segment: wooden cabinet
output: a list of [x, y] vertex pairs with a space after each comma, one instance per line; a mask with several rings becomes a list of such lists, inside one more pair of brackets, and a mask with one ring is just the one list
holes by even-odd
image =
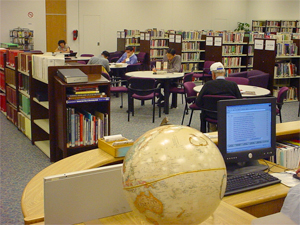
[[[49, 102], [50, 142], [50, 161], [56, 161], [81, 152], [92, 149], [97, 148], [97, 138], [96, 132], [100, 130], [94, 128], [99, 124], [98, 121], [98, 112], [103, 114], [105, 118], [105, 123], [106, 131], [102, 134], [110, 135], [110, 82], [101, 76], [101, 66], [97, 65], [85, 65], [81, 66], [69, 66], [49, 67], [48, 71], [49, 77]], [[68, 90], [78, 87], [93, 87], [98, 86], [99, 93], [104, 93], [104, 96], [95, 101], [82, 100], [71, 104], [67, 99]], [[86, 112], [91, 114], [92, 120], [92, 126], [90, 121], [87, 121], [89, 128], [85, 127], [86, 131], [85, 135], [93, 136], [95, 141], [87, 141], [73, 145], [69, 144], [71, 132], [74, 137], [82, 138], [80, 131], [84, 124], [80, 124], [80, 120], [71, 120], [69, 113], [70, 109], [74, 109], [74, 112], [80, 114]], [[89, 79], [88, 83], [66, 83], [56, 76], [58, 69], [67, 69], [70, 68], [78, 68], [88, 75]], [[94, 129], [88, 129], [92, 127]]]

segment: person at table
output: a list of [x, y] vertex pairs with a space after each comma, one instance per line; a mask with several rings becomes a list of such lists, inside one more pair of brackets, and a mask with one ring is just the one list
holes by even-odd
[[[166, 55], [164, 55], [163, 62], [167, 62], [167, 71], [168, 73], [179, 72], [181, 71], [181, 59], [180, 55], [176, 55], [176, 50], [172, 48], [171, 48], [167, 50]], [[157, 72], [155, 67], [154, 69], [153, 67], [153, 72]]]
[[70, 47], [66, 44], [65, 40], [59, 40], [58, 42], [58, 46], [55, 50], [55, 52], [66, 53], [70, 53]]
[[91, 64], [102, 65], [105, 70], [102, 71], [108, 73], [110, 72], [110, 70], [108, 58], [110, 55], [108, 51], [104, 51], [100, 54], [102, 55], [92, 57], [88, 62], [87, 64]]
[[127, 46], [129, 47], [126, 47], [125, 52], [118, 60], [117, 63], [122, 63], [133, 64], [137, 63], [137, 57], [134, 53], [133, 48], [131, 46]]
[[[197, 97], [196, 102], [195, 102], [198, 107], [203, 107], [203, 103], [202, 99], [204, 95], [218, 95], [233, 96], [237, 98], [242, 98], [240, 91], [236, 83], [232, 81], [225, 80], [225, 69], [222, 63], [220, 62], [216, 62], [211, 65], [210, 70], [212, 74], [212, 80], [208, 81], [205, 83]], [[215, 132], [216, 128], [213, 124], [210, 124], [210, 130]], [[216, 119], [218, 118], [213, 118], [216, 116], [212, 114], [212, 118]], [[205, 115], [201, 113], [202, 119]], [[201, 123], [201, 127], [203, 123]]]

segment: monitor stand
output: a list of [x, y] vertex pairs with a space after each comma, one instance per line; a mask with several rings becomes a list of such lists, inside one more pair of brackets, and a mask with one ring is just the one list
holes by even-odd
[[257, 161], [259, 160], [253, 160], [251, 161], [235, 163], [226, 163], [227, 175], [230, 176], [235, 175], [239, 175], [247, 173], [262, 171], [266, 170], [269, 167], [266, 165], [261, 164]]

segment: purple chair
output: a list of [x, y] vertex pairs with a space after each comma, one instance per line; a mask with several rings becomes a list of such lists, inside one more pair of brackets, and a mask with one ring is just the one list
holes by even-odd
[[218, 123], [217, 118], [217, 102], [221, 100], [231, 99], [235, 99], [237, 97], [233, 96], [215, 95], [205, 95], [202, 97], [201, 104], [202, 102], [200, 118], [201, 122], [200, 129], [201, 132], [206, 133], [207, 122], [208, 123], [216, 124]]
[[[128, 92], [128, 88], [124, 86], [114, 86], [112, 85], [118, 83], [122, 82], [126, 82], [128, 81], [121, 80], [117, 80], [113, 82], [111, 82], [110, 91], [111, 93], [115, 93], [119, 94], [120, 92], [121, 98], [121, 103], [120, 108], [123, 108], [123, 93], [127, 93]], [[111, 78], [109, 74], [102, 72], [102, 76], [104, 76], [107, 80], [111, 81]]]
[[142, 66], [142, 63], [134, 63], [136, 64], [131, 64], [127, 66], [126, 71], [127, 72], [140, 71]]
[[259, 70], [253, 70], [249, 71], [245, 71], [236, 73], [232, 73], [227, 76], [232, 77], [241, 77], [248, 78], [249, 80], [249, 85], [254, 86], [265, 88], [268, 88], [269, 80], [269, 74]]
[[[140, 78], [132, 77], [128, 79], [128, 121], [130, 121], [130, 114], [132, 111], [132, 116], [134, 116], [134, 99], [140, 100], [143, 101], [148, 100], [152, 100], [153, 110], [152, 117], [152, 121], [154, 124], [155, 120], [155, 105], [156, 105], [155, 101], [156, 97], [159, 97], [160, 89], [160, 86], [156, 87], [156, 80], [152, 78]], [[160, 99], [158, 98], [159, 113], [159, 117], [161, 117], [161, 108]]]
[[278, 93], [276, 103], [277, 107], [276, 108], [276, 115], [279, 116], [280, 120], [280, 123], [282, 123], [282, 117], [281, 110], [284, 102], [284, 98], [285, 100], [287, 96], [287, 93], [289, 89], [288, 87], [281, 87]]
[[83, 64], [87, 64], [87, 62], [85, 61], [77, 61], [77, 63]]
[[179, 80], [180, 81], [176, 83], [177, 85], [178, 86], [174, 86], [170, 87], [170, 95], [172, 92], [172, 103], [176, 103], [175, 105], [177, 105], [177, 98], [177, 94], [181, 94], [182, 96], [182, 104], [183, 102], [183, 96], [185, 93], [184, 86], [182, 85], [186, 82], [191, 82], [193, 78], [193, 73], [188, 73], [184, 75], [183, 79]]
[[201, 73], [194, 73], [194, 77], [200, 80], [203, 80], [204, 82], [208, 80], [212, 79], [212, 75], [210, 71], [210, 66], [214, 63], [216, 62], [214, 61], [205, 61], [204, 64], [203, 68], [203, 72]]
[[79, 56], [84, 57], [93, 57], [95, 55], [91, 54], [82, 54]]
[[140, 52], [137, 54], [137, 58], [138, 62], [142, 64], [142, 70], [145, 70], [146, 68], [146, 53], [144, 52]]
[[248, 78], [240, 77], [225, 77], [225, 80], [232, 81], [238, 84], [244, 85], [248, 85], [249, 84], [249, 80]]
[[187, 126], [190, 126], [193, 115], [194, 110], [200, 110], [200, 109], [195, 103], [195, 101], [197, 97], [197, 92], [192, 89], [196, 86], [194, 82], [186, 82], [182, 85], [184, 85], [185, 97], [185, 108], [183, 114], [181, 125], [183, 125], [184, 119], [185, 119], [185, 115], [189, 113], [188, 112], [189, 108], [191, 111], [189, 122]]

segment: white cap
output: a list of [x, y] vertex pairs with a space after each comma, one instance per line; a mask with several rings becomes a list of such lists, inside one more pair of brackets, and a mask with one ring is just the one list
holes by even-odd
[[213, 63], [210, 67], [210, 71], [215, 71], [224, 72], [225, 70], [223, 64], [220, 62], [217, 62]]

